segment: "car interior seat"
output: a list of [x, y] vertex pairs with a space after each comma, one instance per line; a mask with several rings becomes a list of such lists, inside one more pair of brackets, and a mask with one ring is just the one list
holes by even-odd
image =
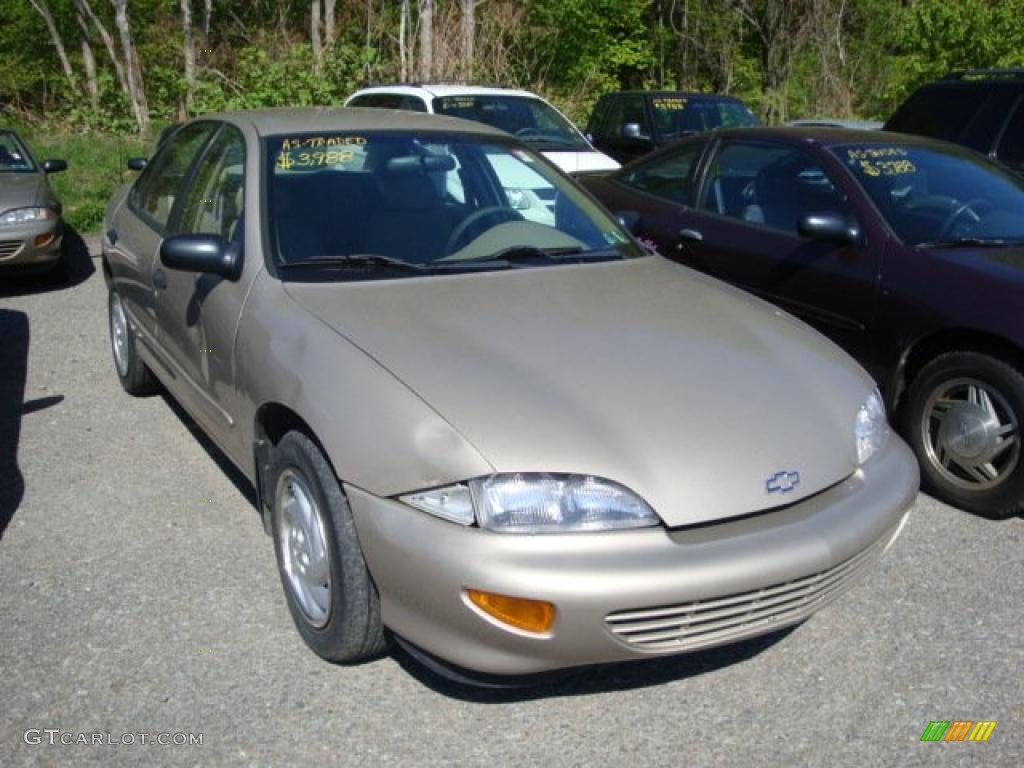
[[373, 172], [373, 182], [379, 197], [379, 204], [369, 212], [365, 246], [368, 253], [380, 254], [418, 263], [427, 263], [441, 256], [454, 223], [443, 204], [442, 187], [433, 176], [452, 167], [455, 163], [448, 157], [424, 157], [420, 155], [404, 155], [390, 158]]

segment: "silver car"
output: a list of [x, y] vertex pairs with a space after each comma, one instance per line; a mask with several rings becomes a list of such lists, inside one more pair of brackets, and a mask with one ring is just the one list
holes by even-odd
[[[543, 157], [506, 134], [476, 123], [379, 109], [247, 111], [211, 116], [183, 125], [160, 148], [135, 183], [112, 199], [107, 215], [103, 259], [115, 369], [126, 391], [137, 395], [165, 386], [253, 483], [273, 541], [287, 602], [299, 632], [315, 652], [333, 661], [359, 661], [383, 651], [392, 635], [437, 668], [472, 679], [679, 653], [740, 640], [801, 622], [864, 575], [895, 539], [919, 485], [916, 465], [907, 447], [888, 431], [882, 403], [869, 376], [834, 345], [790, 316], [730, 287], [643, 250], [619, 224]], [[550, 205], [548, 224], [526, 215], [526, 204]], [[523, 178], [546, 191], [538, 203], [520, 193]]]
[[60, 266], [63, 229], [61, 218], [61, 204], [49, 184], [47, 174], [65, 170], [68, 166], [64, 160], [54, 159], [40, 163], [35, 160], [24, 142], [12, 130], [0, 129], [0, 271], [15, 267], [24, 271], [53, 269]]

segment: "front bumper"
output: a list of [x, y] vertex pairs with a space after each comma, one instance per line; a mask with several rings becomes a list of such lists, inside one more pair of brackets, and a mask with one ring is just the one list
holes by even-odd
[[45, 221], [32, 223], [11, 227], [0, 227], [0, 268], [9, 267], [19, 267], [24, 268], [53, 266], [60, 258], [63, 233], [62, 220], [58, 218]]
[[[676, 530], [659, 528], [601, 533], [530, 535], [499, 534], [455, 525], [352, 487], [346, 489], [368, 566], [379, 590], [384, 623], [401, 637], [452, 664], [486, 674], [521, 675], [572, 666], [629, 660], [705, 648], [765, 634], [802, 621], [857, 580], [894, 539], [918, 489], [918, 466], [905, 444], [895, 436], [871, 462], [834, 487], [791, 506], [737, 520]], [[484, 615], [464, 598], [465, 587], [548, 601], [556, 605], [556, 617], [549, 633], [538, 635], [512, 629]]]

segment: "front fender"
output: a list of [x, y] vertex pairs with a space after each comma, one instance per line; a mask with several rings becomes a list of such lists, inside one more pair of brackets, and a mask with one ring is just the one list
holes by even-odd
[[255, 437], [255, 415], [264, 404], [277, 403], [296, 413], [315, 434], [341, 480], [382, 497], [452, 483], [495, 471], [470, 443], [423, 400], [367, 354], [327, 326], [287, 295], [281, 283], [264, 272], [257, 279], [244, 308], [237, 339], [237, 368], [239, 392], [252, 409], [245, 438], [251, 446]]

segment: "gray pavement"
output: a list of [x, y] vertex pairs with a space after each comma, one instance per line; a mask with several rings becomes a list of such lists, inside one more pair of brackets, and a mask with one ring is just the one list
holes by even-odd
[[[398, 652], [360, 667], [329, 666], [306, 650], [290, 622], [271, 551], [243, 481], [224, 468], [188, 419], [162, 398], [132, 399], [120, 390], [108, 356], [104, 283], [83, 255], [71, 287], [4, 279], [0, 291], [0, 765], [413, 766], [797, 765], [826, 766], [1024, 766], [1024, 718], [1022, 714], [1024, 519], [988, 522], [920, 496], [905, 532], [879, 568], [842, 598], [787, 635], [697, 655], [595, 669], [534, 689], [509, 692], [469, 691], [433, 679]], [[997, 720], [988, 743], [920, 743], [930, 720]], [[202, 745], [153, 744], [160, 733], [201, 735]], [[59, 744], [96, 733], [135, 744]]]

